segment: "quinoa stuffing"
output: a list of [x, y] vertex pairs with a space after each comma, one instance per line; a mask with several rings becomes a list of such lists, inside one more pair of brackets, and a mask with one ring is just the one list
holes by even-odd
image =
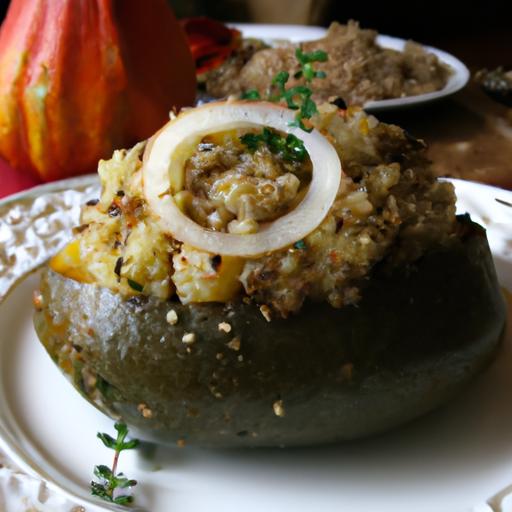
[[194, 153], [187, 161], [185, 168], [185, 188], [174, 197], [178, 206], [198, 224], [218, 231], [242, 234], [258, 232], [259, 224], [272, 221], [294, 208], [303, 196], [311, 177], [311, 164], [308, 160], [302, 161], [288, 161], [279, 154], [273, 154], [267, 146], [263, 146], [254, 151], [249, 151], [242, 141], [244, 136], [253, 132], [234, 131], [205, 137]]
[[[84, 206], [80, 223], [85, 226], [68, 246], [51, 261], [52, 269], [76, 280], [105, 286], [129, 298], [139, 294], [180, 301], [184, 304], [203, 302], [252, 302], [259, 305], [266, 320], [296, 314], [306, 300], [325, 301], [338, 308], [358, 302], [374, 266], [381, 261], [393, 266], [415, 261], [432, 248], [448, 245], [455, 236], [455, 198], [452, 184], [437, 181], [425, 156], [423, 143], [412, 138], [399, 127], [382, 123], [358, 108], [339, 109], [335, 104], [323, 103], [310, 121], [332, 144], [341, 160], [343, 175], [338, 194], [323, 221], [308, 235], [290, 246], [252, 258], [214, 254], [184, 244], [162, 231], [145, 202], [141, 178], [142, 158], [145, 142], [128, 150], [116, 151], [111, 160], [100, 162], [99, 172], [103, 187], [100, 200]], [[224, 132], [202, 141], [185, 164], [185, 186], [182, 207], [195, 222], [212, 231], [236, 231], [247, 220], [256, 224], [249, 231], [285, 214], [300, 200], [311, 179], [311, 168], [308, 158], [301, 162], [288, 162], [261, 146], [252, 151], [239, 142], [240, 133]], [[194, 333], [187, 333], [182, 340], [187, 344], [195, 343]], [[172, 326], [177, 320], [170, 310], [167, 320]], [[267, 199], [263, 190], [273, 188]], [[229, 327], [218, 327], [228, 333]]]

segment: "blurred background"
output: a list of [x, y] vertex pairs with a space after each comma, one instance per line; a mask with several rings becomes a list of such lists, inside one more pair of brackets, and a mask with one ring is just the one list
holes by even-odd
[[512, 20], [508, 12], [510, 2], [501, 1], [451, 2], [435, 0], [413, 2], [401, 0], [389, 2], [346, 2], [330, 0], [169, 0], [178, 17], [201, 15], [210, 16], [224, 21], [307, 24], [327, 26], [333, 19], [342, 22], [352, 19], [360, 21], [362, 27], [378, 29], [380, 33], [404, 38], [439, 47], [457, 56], [474, 68], [504, 65], [512, 68]]
[[[437, 0], [422, 1], [398, 0], [391, 2], [344, 2], [332, 0], [169, 0], [178, 17], [205, 15], [224, 21], [243, 22], [307, 24], [327, 26], [332, 19], [343, 22], [353, 19], [360, 21], [362, 27], [378, 29], [380, 33], [410, 39], [444, 49], [462, 59], [472, 68], [503, 66], [512, 67], [512, 21], [508, 11], [511, 2], [500, 1], [452, 2]], [[0, 0], [0, 20], [4, 15], [10, 0]]]
[[[413, 40], [445, 50], [462, 60], [471, 71], [472, 77], [467, 87], [454, 96], [439, 102], [426, 104], [414, 108], [378, 113], [381, 120], [397, 124], [428, 143], [428, 157], [432, 160], [434, 172], [441, 176], [451, 176], [480, 181], [512, 189], [512, 108], [498, 103], [487, 96], [474, 78], [475, 72], [483, 68], [492, 69], [502, 66], [507, 70], [512, 69], [512, 22], [508, 10], [511, 1], [483, 0], [462, 3], [437, 0], [422, 1], [396, 0], [389, 2], [345, 2], [334, 0], [168, 0], [178, 18], [206, 16], [222, 21], [258, 23], [300, 24], [324, 26], [335, 20], [344, 23], [351, 19], [359, 21], [362, 28], [372, 28], [383, 34]], [[9, 0], [0, 0], [0, 22], [7, 11]], [[7, 173], [4, 169], [1, 179], [6, 194]], [[12, 174], [16, 187], [20, 186], [19, 177]], [[70, 0], [85, 2], [93, 0]], [[124, 0], [117, 0], [121, 6]]]

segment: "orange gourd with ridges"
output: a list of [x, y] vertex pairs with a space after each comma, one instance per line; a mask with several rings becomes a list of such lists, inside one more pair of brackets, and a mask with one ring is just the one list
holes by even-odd
[[183, 33], [166, 0], [13, 0], [0, 31], [0, 154], [16, 168], [33, 172], [47, 180], [93, 171], [99, 158], [108, 157], [114, 148], [125, 147], [154, 133], [166, 120], [170, 109], [191, 104], [195, 99], [196, 85], [194, 63]]

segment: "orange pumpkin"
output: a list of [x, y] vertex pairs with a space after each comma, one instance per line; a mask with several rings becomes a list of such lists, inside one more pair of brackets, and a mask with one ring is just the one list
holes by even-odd
[[114, 148], [125, 147], [154, 133], [168, 118], [169, 110], [192, 104], [196, 91], [194, 62], [181, 28], [165, 0], [13, 0], [0, 31], [0, 154], [15, 168], [34, 172], [46, 181], [93, 171], [99, 158], [110, 156]]

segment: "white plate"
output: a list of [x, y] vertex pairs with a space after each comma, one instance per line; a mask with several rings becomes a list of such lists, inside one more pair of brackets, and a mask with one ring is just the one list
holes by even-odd
[[[364, 441], [310, 449], [224, 451], [158, 448], [154, 454], [128, 453], [121, 456], [120, 469], [140, 482], [135, 491], [138, 504], [154, 512], [234, 512], [313, 511], [446, 512], [512, 510], [501, 497], [492, 498], [512, 483], [512, 340], [510, 336], [497, 360], [481, 377], [450, 405], [396, 431]], [[73, 389], [47, 355], [35, 336], [32, 325], [31, 291], [37, 286], [37, 276], [30, 276], [14, 289], [0, 307], [0, 446], [24, 471], [47, 480], [51, 489], [60, 489], [68, 501], [37, 509], [57, 512], [70, 510], [69, 499], [85, 506], [87, 511], [106, 509], [92, 503], [87, 492], [94, 464], [111, 462], [111, 454], [95, 437], [98, 431], [113, 432], [112, 422], [90, 405]], [[512, 208], [496, 202], [495, 197], [512, 204], [512, 192], [467, 182], [456, 181], [459, 211], [470, 212], [487, 227], [501, 282], [512, 289]], [[90, 178], [72, 184], [85, 192], [61, 192], [70, 182], [57, 183], [0, 204], [0, 244], [9, 239], [6, 218], [18, 230], [19, 204], [25, 197], [42, 195], [38, 204], [40, 219], [45, 216], [65, 228], [75, 222], [78, 203], [95, 192]], [[49, 240], [51, 232], [21, 226], [19, 236], [34, 246], [34, 238]], [[60, 207], [69, 209], [71, 216], [58, 213]], [[14, 266], [23, 263], [21, 256]], [[66, 200], [66, 205], [53, 204]], [[489, 499], [495, 509], [486, 504]]]
[[[468, 82], [470, 75], [469, 70], [459, 59], [448, 53], [433, 47], [424, 45], [426, 50], [436, 55], [439, 60], [451, 68], [452, 73], [443, 89], [433, 92], [419, 95], [400, 98], [365, 102], [364, 108], [369, 112], [374, 113], [382, 111], [391, 110], [419, 105], [444, 98], [462, 89]], [[292, 25], [238, 24], [231, 24], [242, 32], [245, 37], [252, 37], [270, 41], [285, 39], [295, 42], [319, 39], [325, 35], [326, 29], [319, 27]], [[402, 39], [385, 35], [378, 35], [377, 42], [381, 47], [402, 51], [406, 42]]]

